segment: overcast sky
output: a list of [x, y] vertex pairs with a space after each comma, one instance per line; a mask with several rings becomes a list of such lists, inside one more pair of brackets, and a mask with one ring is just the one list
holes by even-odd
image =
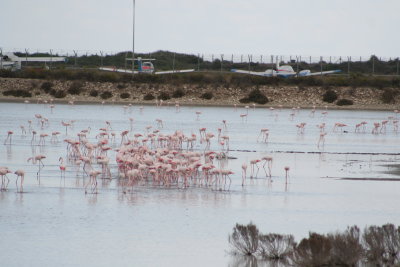
[[[149, 52], [159, 50], [193, 53], [255, 54], [333, 56], [368, 56], [372, 54], [389, 57], [399, 57], [400, 34], [398, 28], [400, 24], [400, 0], [394, 0], [273, 0], [136, 0], [136, 17], [135, 50], [141, 52]], [[52, 49], [56, 50], [109, 51], [123, 51], [132, 49], [132, 0], [0, 0], [0, 45], [4, 50], [29, 48], [30, 51]]]

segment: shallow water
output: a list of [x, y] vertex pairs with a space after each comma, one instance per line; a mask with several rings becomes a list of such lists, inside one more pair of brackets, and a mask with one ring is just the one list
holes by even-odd
[[[3, 144], [9, 129], [14, 131], [11, 145], [0, 145], [0, 166], [7, 166], [12, 170], [23, 169], [27, 172], [23, 194], [16, 193], [14, 174], [8, 175], [11, 180], [8, 191], [0, 192], [0, 227], [2, 234], [0, 241], [0, 260], [4, 266], [83, 265], [114, 266], [220, 266], [232, 264], [227, 237], [236, 223], [254, 222], [263, 232], [293, 233], [298, 240], [307, 235], [308, 231], [327, 232], [344, 229], [349, 225], [364, 225], [391, 223], [400, 224], [400, 210], [398, 206], [400, 184], [397, 180], [399, 136], [393, 130], [393, 126], [388, 124], [386, 133], [371, 135], [373, 122], [380, 122], [396, 115], [386, 111], [329, 111], [325, 117], [318, 109], [313, 118], [308, 110], [301, 110], [291, 119], [292, 110], [249, 109], [247, 121], [243, 121], [239, 115], [247, 112], [244, 108], [216, 107], [182, 107], [179, 113], [173, 107], [144, 106], [142, 112], [138, 106], [125, 108], [119, 105], [56, 105], [53, 111], [46, 105], [0, 103], [0, 139]], [[114, 152], [111, 152], [113, 180], [100, 180], [99, 194], [84, 194], [83, 184], [87, 181], [68, 161], [65, 182], [61, 180], [58, 165], [59, 156], [66, 158], [66, 145], [61, 140], [75, 137], [80, 130], [91, 127], [90, 141], [95, 142], [98, 129], [105, 126], [105, 120], [109, 121], [117, 137], [115, 148], [120, 144], [120, 131], [130, 130], [129, 117], [134, 117], [133, 132], [145, 133], [148, 125], [157, 128], [155, 119], [162, 119], [164, 123], [163, 134], [181, 130], [187, 135], [194, 133], [198, 135], [198, 129], [204, 127], [217, 135], [217, 128], [222, 128], [222, 119], [227, 120], [228, 130], [223, 133], [230, 136], [230, 155], [236, 159], [215, 163], [235, 172], [229, 191], [214, 191], [209, 188], [192, 187], [184, 189], [142, 185], [135, 187], [132, 193], [123, 194], [118, 186]], [[273, 156], [272, 183], [266, 178], [261, 168], [257, 179], [248, 179], [246, 186], [241, 187], [241, 163], [267, 155]], [[45, 146], [31, 145], [31, 135], [22, 136], [19, 126], [23, 125], [28, 129], [28, 120], [32, 120], [33, 128], [40, 133], [62, 132], [59, 143], [52, 144], [49, 137]], [[37, 166], [27, 163], [27, 158], [39, 153], [46, 154], [39, 187], [36, 180]], [[323, 149], [318, 149], [319, 130], [315, 125], [326, 122], [328, 135]], [[270, 128], [269, 143], [256, 142], [261, 128]], [[41, 130], [33, 114], [40, 114], [49, 119], [49, 126]], [[366, 133], [354, 133], [354, 125], [362, 121], [368, 121]], [[77, 120], [66, 136], [61, 120]], [[332, 132], [335, 121], [350, 125], [342, 131]], [[295, 125], [301, 122], [307, 123], [304, 135], [298, 135]], [[290, 181], [285, 185], [284, 166], [290, 166]], [[221, 149], [214, 139], [210, 147], [215, 150]], [[203, 151], [205, 145], [197, 143], [195, 150]], [[195, 111], [203, 112], [197, 121]], [[359, 178], [372, 178], [377, 180], [357, 180]], [[343, 180], [339, 178], [355, 178], [356, 180]]]

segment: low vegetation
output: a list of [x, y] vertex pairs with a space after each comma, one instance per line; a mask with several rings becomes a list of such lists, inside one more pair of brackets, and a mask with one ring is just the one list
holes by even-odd
[[336, 105], [341, 106], [352, 105], [355, 103], [351, 100], [347, 99], [339, 99], [336, 103]]
[[172, 94], [172, 98], [180, 98], [184, 96], [185, 96], [185, 91], [182, 89], [179, 88], [175, 90], [174, 91]]
[[3, 92], [3, 95], [6, 96], [23, 97], [32, 97], [32, 93], [27, 90], [15, 89], [10, 89], [12, 90], [7, 90]]
[[268, 98], [258, 89], [253, 89], [248, 95], [248, 96], [239, 100], [242, 103], [249, 103], [251, 102], [259, 104], [265, 104], [269, 102]]
[[400, 227], [397, 227], [392, 224], [386, 224], [382, 226], [372, 226], [365, 228], [363, 234], [357, 226], [348, 227], [345, 231], [327, 234], [310, 233], [308, 237], [303, 239], [297, 244], [292, 235], [266, 234], [260, 233], [256, 225], [252, 223], [246, 225], [237, 224], [233, 229], [233, 232], [228, 239], [232, 249], [232, 254], [254, 257], [267, 261], [274, 265], [281, 263], [290, 266], [310, 267], [325, 266], [359, 266], [363, 261], [373, 266], [399, 266], [400, 262]]
[[336, 92], [330, 89], [328, 89], [323, 95], [322, 101], [323, 100], [325, 102], [332, 103], [338, 99], [338, 96]]
[[165, 101], [165, 100], [169, 100], [171, 98], [168, 92], [161, 92], [157, 97], [157, 99]]
[[203, 93], [200, 97], [201, 99], [210, 100], [214, 97], [212, 92], [207, 92]]
[[148, 94], [144, 95], [143, 100], [148, 101], [156, 99], [155, 98], [155, 96], [151, 93], [146, 93]]
[[399, 92], [398, 90], [390, 89], [389, 90], [388, 88], [383, 90], [381, 97], [382, 102], [386, 104], [393, 104], [395, 103], [395, 99]]
[[75, 82], [72, 82], [67, 91], [69, 94], [74, 95], [79, 95], [83, 90], [84, 84], [82, 82], [78, 81], [73, 81]]
[[130, 98], [130, 94], [126, 92], [122, 93], [120, 95], [121, 100], [122, 99], [126, 99]]
[[105, 100], [106, 99], [108, 99], [112, 97], [113, 96], [112, 92], [108, 91], [105, 91], [101, 93], [100, 96], [101, 98]]

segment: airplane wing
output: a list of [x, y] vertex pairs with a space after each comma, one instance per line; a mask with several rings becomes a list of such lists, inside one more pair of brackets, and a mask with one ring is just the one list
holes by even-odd
[[64, 57], [26, 57], [19, 57], [18, 60], [22, 62], [27, 62], [25, 61], [32, 62], [65, 62], [66, 58]]
[[274, 76], [275, 74], [272, 72], [261, 72], [247, 71], [243, 70], [231, 69], [231, 72], [238, 73], [253, 75], [259, 76], [270, 77]]
[[299, 72], [298, 76], [311, 76], [326, 75], [330, 74], [339, 73], [342, 71], [340, 70], [334, 70], [330, 71], [316, 72], [312, 73], [308, 70], [304, 70]]
[[192, 69], [189, 69], [185, 70], [178, 70], [162, 71], [154, 72], [154, 74], [159, 75], [167, 74], [180, 73], [184, 73], [193, 72], [196, 70]]
[[[111, 68], [109, 67], [100, 67], [99, 70], [108, 71], [115, 72], [124, 73], [128, 73], [132, 74], [132, 70], [126, 69]], [[140, 72], [137, 71], [134, 72], [135, 74]]]

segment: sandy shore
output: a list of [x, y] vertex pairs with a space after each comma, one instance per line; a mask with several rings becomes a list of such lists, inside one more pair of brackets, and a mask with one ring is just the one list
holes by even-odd
[[[329, 103], [322, 101], [322, 96], [328, 88], [317, 87], [279, 86], [280, 87], [266, 86], [230, 87], [215, 85], [189, 84], [182, 85], [164, 84], [136, 84], [126, 83], [126, 84], [91, 82], [82, 82], [82, 92], [78, 95], [72, 95], [68, 94], [63, 98], [56, 98], [47, 93], [40, 87], [46, 80], [10, 78], [0, 78], [0, 102], [21, 102], [28, 101], [32, 103], [46, 101], [53, 99], [54, 103], [67, 103], [72, 101], [76, 104], [98, 104], [104, 102], [106, 104], [128, 104], [151, 105], [156, 104], [156, 100], [145, 101], [143, 97], [150, 92], [155, 97], [163, 92], [169, 94], [171, 98], [167, 100], [163, 101], [163, 105], [174, 105], [178, 102], [181, 105], [216, 106], [232, 106], [236, 104], [237, 106], [254, 105], [251, 103], [247, 104], [243, 104], [238, 101], [242, 98], [247, 97], [250, 91], [257, 88], [268, 97], [269, 103], [262, 105], [256, 103], [256, 107], [278, 107], [291, 108], [295, 107], [308, 108], [315, 106], [318, 108], [341, 109], [362, 110], [392, 110], [399, 109], [400, 105], [396, 104], [384, 104], [381, 99], [382, 90], [374, 88], [362, 88], [338, 87], [332, 88], [338, 95], [338, 99], [347, 99], [352, 100], [355, 104], [348, 106], [339, 106], [333, 103]], [[25, 98], [21, 97], [4, 96], [3, 91], [12, 90], [26, 90], [32, 93], [32, 97]], [[54, 90], [62, 90], [66, 92], [73, 82], [56, 80], [58, 81], [52, 81]], [[89, 95], [94, 89], [100, 94], [107, 91], [112, 93], [112, 97], [107, 99], [103, 99], [99, 96], [93, 97]], [[178, 89], [182, 89], [185, 93], [184, 97], [176, 98], [172, 98], [173, 92]], [[209, 100], [200, 98], [205, 92], [212, 92], [213, 98]], [[129, 93], [131, 97], [124, 99], [120, 97], [122, 93]], [[396, 96], [395, 103], [399, 102], [400, 96]]]

